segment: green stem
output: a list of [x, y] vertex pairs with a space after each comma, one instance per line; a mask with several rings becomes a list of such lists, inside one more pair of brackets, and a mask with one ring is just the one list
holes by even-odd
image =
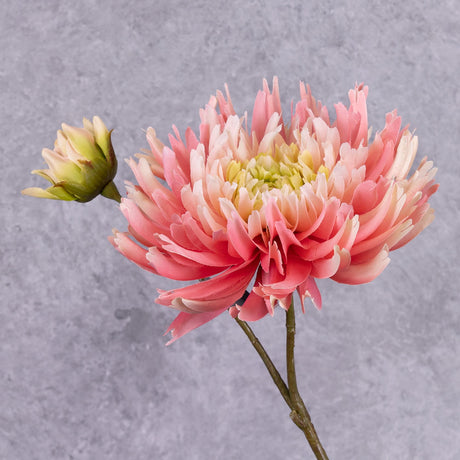
[[292, 411], [290, 415], [293, 421], [303, 432], [318, 460], [328, 460], [327, 454], [321, 444], [309, 414], [298, 390], [296, 376], [294, 355], [295, 339], [295, 315], [293, 301], [286, 313], [286, 356], [288, 383], [290, 399], [292, 403]]
[[295, 315], [293, 303], [286, 313], [286, 328], [287, 332], [286, 347], [287, 372], [288, 378], [288, 387], [286, 384], [257, 337], [247, 323], [235, 317], [238, 324], [247, 336], [264, 363], [273, 380], [291, 411], [290, 416], [293, 422], [301, 429], [310, 445], [311, 448], [318, 460], [329, 460], [326, 453], [320, 442], [308, 412], [298, 390], [296, 378], [294, 355], [295, 337]]
[[111, 199], [119, 203], [121, 202], [121, 196], [116, 186], [113, 181], [110, 181], [104, 188], [101, 193], [101, 195], [109, 199]]
[[278, 371], [265, 350], [260, 342], [250, 327], [246, 322], [239, 319], [235, 318], [237, 323], [242, 329], [247, 336], [261, 358], [264, 363], [274, 382], [278, 388], [282, 396], [287, 404], [291, 410], [294, 408], [291, 401], [288, 388], [285, 383]]

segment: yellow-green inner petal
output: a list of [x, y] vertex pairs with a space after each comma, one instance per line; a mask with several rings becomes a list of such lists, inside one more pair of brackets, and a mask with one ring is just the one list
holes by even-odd
[[280, 146], [276, 146], [274, 152], [268, 153], [261, 153], [249, 160], [243, 162], [232, 160], [229, 164], [226, 171], [226, 177], [227, 181], [238, 184], [234, 199], [238, 201], [239, 190], [244, 187], [247, 191], [250, 198], [255, 200], [254, 204], [256, 209], [259, 208], [258, 201], [260, 201], [262, 193], [274, 189], [286, 189], [292, 191], [298, 191], [304, 184], [309, 183], [315, 180], [318, 173], [324, 173], [328, 179], [329, 171], [323, 164], [315, 171], [313, 168], [313, 160], [311, 154], [306, 150], [301, 152], [296, 144], [283, 144]]

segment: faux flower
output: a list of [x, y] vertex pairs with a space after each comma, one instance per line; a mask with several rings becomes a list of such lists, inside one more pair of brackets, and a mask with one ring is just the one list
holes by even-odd
[[62, 130], [58, 130], [54, 150], [43, 148], [42, 155], [48, 165], [49, 169], [33, 170], [32, 174], [37, 174], [48, 180], [53, 185], [46, 189], [35, 187], [28, 188], [22, 191], [23, 194], [41, 198], [57, 199], [69, 201], [88, 202], [100, 194], [117, 201], [121, 198], [113, 181], [117, 170], [117, 162], [111, 142], [111, 134], [99, 117], [95, 116], [92, 123], [87, 119], [83, 119], [83, 128], [73, 127], [62, 123]]
[[[160, 292], [157, 302], [180, 312], [169, 328], [173, 341], [229, 309], [232, 316], [249, 322], [273, 314], [276, 304], [287, 310], [296, 290], [304, 310], [304, 299], [309, 296], [317, 308], [321, 308], [321, 298], [315, 279], [326, 278], [349, 284], [367, 283], [377, 277], [389, 263], [389, 252], [405, 245], [434, 219], [427, 199], [438, 189], [433, 179], [436, 171], [430, 161], [423, 159], [416, 171], [409, 175], [417, 149], [417, 138], [406, 128], [401, 129], [401, 119], [395, 111], [386, 115], [385, 127], [370, 140], [366, 103], [368, 88], [362, 84], [349, 91], [349, 107], [340, 103], [335, 106], [336, 120], [331, 123], [327, 109], [313, 98], [309, 86], [300, 83], [300, 100], [293, 111], [290, 124], [284, 122], [281, 111], [278, 82], [275, 77], [271, 92], [266, 81], [256, 98], [250, 128], [246, 116], [236, 116], [227, 88], [226, 97], [219, 91], [200, 112], [201, 123], [198, 136], [188, 127], [183, 140], [175, 126], [167, 147], [158, 139], [154, 129], [149, 128], [146, 135], [151, 150], [128, 161], [138, 184], [127, 184], [127, 198], [122, 200], [121, 209], [129, 223], [128, 232], [115, 231], [111, 241], [122, 254], [146, 270], [176, 280], [201, 280], [195, 284], [174, 290]], [[241, 305], [236, 304], [247, 288], [250, 292]]]

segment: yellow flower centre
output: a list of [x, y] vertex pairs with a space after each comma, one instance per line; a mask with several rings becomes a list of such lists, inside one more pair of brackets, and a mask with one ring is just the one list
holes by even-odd
[[330, 172], [323, 164], [315, 171], [311, 154], [306, 150], [301, 152], [296, 144], [283, 144], [280, 146], [276, 146], [274, 152], [270, 153], [261, 153], [249, 160], [243, 162], [232, 160], [228, 165], [226, 172], [226, 177], [228, 181], [238, 184], [234, 200], [238, 201], [238, 196], [240, 188], [244, 187], [247, 191], [250, 198], [254, 200], [255, 209], [261, 207], [257, 205], [259, 201], [261, 206], [261, 194], [272, 189], [283, 189], [289, 191], [298, 191], [302, 185], [314, 181], [318, 173], [323, 173], [328, 177]]

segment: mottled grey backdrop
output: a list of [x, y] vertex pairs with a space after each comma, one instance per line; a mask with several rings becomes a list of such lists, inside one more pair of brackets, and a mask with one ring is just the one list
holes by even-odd
[[[418, 162], [425, 154], [436, 162], [441, 189], [432, 201], [437, 220], [410, 245], [392, 254], [392, 263], [376, 281], [364, 286], [339, 285], [327, 279], [320, 284], [325, 304], [320, 313], [311, 306], [298, 319], [297, 359], [300, 387], [331, 459], [399, 459], [454, 460], [460, 458], [459, 276], [460, 234], [459, 75], [460, 14], [456, 1], [314, 1], [274, 2], [252, 1], [47, 1], [0, 2], [0, 116], [1, 199], [0, 420], [0, 458], [8, 460], [116, 460], [313, 459], [301, 432], [290, 422], [288, 410], [241, 329], [225, 314], [166, 348], [163, 334], [176, 313], [154, 303], [157, 289], [178, 285], [145, 272], [118, 254], [106, 240], [113, 227], [125, 229], [125, 220], [114, 203], [101, 197], [86, 205], [41, 200], [19, 195], [22, 187], [45, 184], [29, 170], [42, 167], [41, 148], [52, 146], [59, 123], [79, 124], [83, 116], [100, 115], [114, 131], [113, 140], [120, 160], [147, 146], [143, 130], [152, 125], [166, 142], [173, 122], [183, 132], [187, 126], [198, 127], [198, 112], [210, 95], [228, 83], [237, 112], [250, 111], [263, 78], [278, 74], [285, 111], [298, 96], [298, 80], [307, 81], [318, 98], [329, 105], [347, 98], [347, 90], [357, 82], [369, 84], [370, 123], [381, 130], [386, 112], [396, 108], [420, 137]], [[284, 364], [284, 315], [279, 311], [254, 326], [278, 365]], [[124, 162], [120, 161], [117, 185], [133, 176]]]

